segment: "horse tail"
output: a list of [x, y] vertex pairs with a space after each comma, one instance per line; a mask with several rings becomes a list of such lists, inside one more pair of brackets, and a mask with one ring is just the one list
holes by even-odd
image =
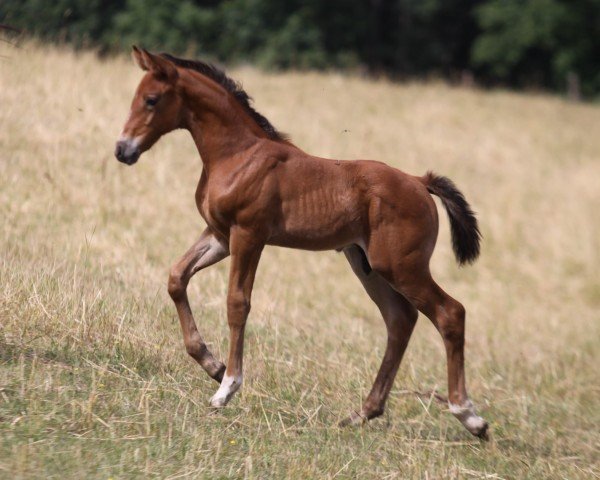
[[480, 245], [481, 235], [475, 214], [463, 195], [449, 178], [443, 176], [439, 176], [430, 171], [420, 179], [430, 193], [439, 197], [447, 212], [450, 221], [452, 244], [453, 250], [457, 261], [459, 265], [469, 264], [474, 262], [480, 254]]

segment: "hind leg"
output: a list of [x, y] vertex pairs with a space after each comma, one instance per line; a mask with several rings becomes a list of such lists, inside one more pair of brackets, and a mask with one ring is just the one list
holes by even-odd
[[372, 388], [360, 411], [354, 412], [339, 424], [343, 426], [363, 423], [382, 414], [392, 385], [418, 316], [417, 310], [400, 294], [393, 289], [384, 278], [375, 271], [371, 271], [363, 251], [357, 246], [353, 245], [343, 250], [354, 272], [360, 280], [371, 299], [376, 303], [384, 319], [387, 329], [388, 338], [384, 357]]
[[393, 275], [394, 285], [424, 314], [430, 319], [443, 338], [447, 357], [448, 389], [449, 408], [451, 412], [465, 427], [473, 435], [483, 438], [487, 437], [488, 424], [481, 417], [477, 415], [473, 404], [467, 395], [464, 366], [465, 310], [460, 302], [450, 296], [439, 287], [431, 277], [428, 269], [419, 269], [418, 273], [413, 270], [412, 276], [406, 272], [411, 270], [405, 268]]

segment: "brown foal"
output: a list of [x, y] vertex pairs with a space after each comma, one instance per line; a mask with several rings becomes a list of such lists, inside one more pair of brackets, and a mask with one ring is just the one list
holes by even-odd
[[[486, 437], [487, 423], [477, 415], [466, 391], [464, 365], [465, 310], [461, 304], [443, 291], [431, 277], [429, 263], [438, 233], [437, 208], [430, 194], [440, 197], [449, 215], [454, 252], [460, 264], [473, 262], [479, 254], [480, 235], [474, 215], [465, 199], [449, 179], [429, 173], [422, 177], [412, 176], [379, 162], [329, 160], [308, 155], [292, 144], [250, 105], [248, 95], [220, 70], [201, 62], [180, 59], [166, 54], [155, 54], [133, 47], [133, 59], [145, 72], [133, 99], [130, 113], [114, 152], [119, 161], [131, 165], [163, 135], [179, 127], [190, 131], [204, 164], [196, 193], [196, 205], [207, 226], [200, 238], [171, 269], [167, 288], [178, 312], [187, 351], [220, 386], [210, 402], [213, 407], [224, 407], [241, 385], [244, 332], [256, 270], [265, 244], [310, 250], [341, 249], [372, 300], [377, 304], [385, 322], [388, 336], [386, 351], [373, 387], [360, 411], [352, 414], [342, 424], [360, 424], [381, 415], [420, 310], [431, 320], [443, 338], [447, 356], [449, 409], [474, 436]], [[196, 327], [185, 290], [193, 274], [231, 255], [227, 309], [230, 340], [227, 367], [211, 354]]]

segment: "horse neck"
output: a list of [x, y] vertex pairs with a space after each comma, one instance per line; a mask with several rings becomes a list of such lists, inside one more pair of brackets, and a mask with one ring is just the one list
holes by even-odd
[[221, 87], [208, 80], [199, 82], [196, 75], [195, 81], [184, 83], [185, 97], [187, 101], [186, 129], [190, 131], [200, 155], [206, 171], [209, 172], [212, 167], [225, 159], [235, 157], [247, 150], [266, 135], [260, 128], [246, 113], [233, 97]]

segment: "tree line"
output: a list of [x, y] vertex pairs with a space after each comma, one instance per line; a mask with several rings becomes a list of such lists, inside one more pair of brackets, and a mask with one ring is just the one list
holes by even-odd
[[128, 49], [133, 42], [148, 48], [231, 63], [250, 62], [267, 68], [286, 69], [357, 69], [398, 78], [437, 76], [453, 79], [473, 79], [483, 85], [503, 85], [515, 88], [539, 88], [565, 91], [570, 85], [571, 91], [589, 98], [600, 96], [600, 0], [195, 0], [1, 0], [0, 5], [0, 24], [8, 25], [45, 40], [70, 43], [79, 48], [95, 48], [104, 53]]

